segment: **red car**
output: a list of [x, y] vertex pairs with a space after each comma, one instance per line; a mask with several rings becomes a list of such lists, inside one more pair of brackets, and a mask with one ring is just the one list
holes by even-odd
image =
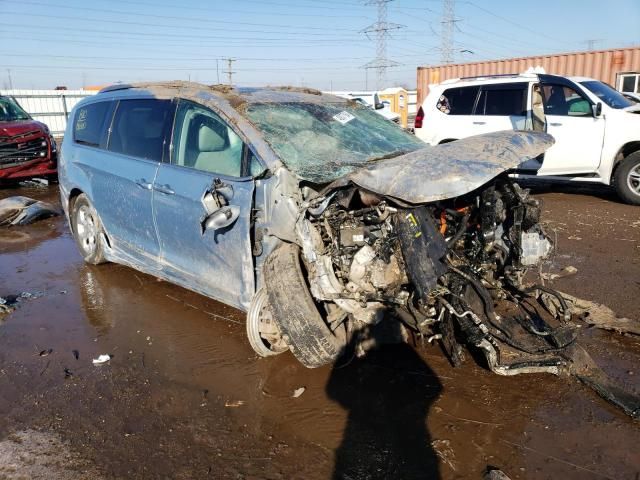
[[7, 96], [0, 96], [0, 182], [4, 181], [34, 177], [49, 177], [57, 175], [57, 149], [56, 144], [46, 125], [32, 119], [28, 113], [18, 104], [14, 98]]

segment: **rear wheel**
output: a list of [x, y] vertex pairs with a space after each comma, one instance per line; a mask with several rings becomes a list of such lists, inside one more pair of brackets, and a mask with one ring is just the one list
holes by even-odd
[[343, 324], [333, 332], [321, 314], [307, 286], [306, 273], [302, 268], [298, 246], [291, 244], [283, 244], [271, 253], [265, 263], [265, 282], [272, 311], [285, 339], [296, 358], [308, 368], [315, 368], [332, 362], [340, 356], [346, 344], [346, 334]]
[[634, 205], [640, 205], [640, 150], [629, 155], [621, 162], [614, 175], [614, 185], [620, 198], [627, 203]]
[[85, 194], [80, 194], [73, 203], [71, 208], [70, 217], [73, 235], [81, 254], [86, 262], [95, 265], [105, 263], [103, 240], [102, 238], [104, 233], [101, 222], [96, 211]]

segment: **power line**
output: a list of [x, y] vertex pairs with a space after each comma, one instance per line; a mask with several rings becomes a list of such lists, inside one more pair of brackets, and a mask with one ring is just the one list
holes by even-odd
[[[65, 9], [86, 11], [149, 18], [169, 19], [173, 21], [174, 25], [168, 25], [146, 24], [144, 25], [180, 28], [180, 25], [175, 25], [175, 20], [184, 20], [192, 22], [232, 25], [240, 25], [266, 27], [297, 29], [304, 28], [303, 32], [290, 32], [293, 33], [306, 33], [307, 30], [319, 30], [326, 31], [325, 27], [302, 26], [304, 27], [282, 24], [275, 24], [216, 20], [193, 17], [161, 15], [150, 13], [145, 13], [127, 12], [120, 10], [115, 10], [87, 7], [68, 6], [63, 4], [54, 4], [35, 1], [25, 0], [16, 1], [12, 0], [1, 0], [5, 3], [12, 3], [20, 5], [25, 5], [46, 6]], [[88, 19], [92, 21], [114, 22], [121, 23], [120, 20]], [[342, 28], [332, 28], [332, 30], [341, 31], [346, 31], [354, 33], [352, 29]], [[77, 18], [81, 20], [87, 20], [86, 18], [68, 17], [72, 19]], [[25, 12], [20, 14], [30, 15], [32, 12]], [[288, 32], [267, 32], [270, 33], [290, 33]], [[242, 30], [246, 32], [250, 32], [253, 30]], [[260, 31], [260, 33], [268, 33], [266, 32]], [[207, 29], [206, 27], [200, 27]]]
[[[291, 47], [305, 42], [296, 41], [294, 45], [291, 45], [293, 38], [276, 38], [254, 37], [237, 37], [231, 38], [227, 35], [223, 36], [196, 34], [193, 35], [163, 32], [159, 33], [110, 30], [102, 30], [98, 33], [105, 33], [114, 34], [120, 36], [132, 36], [172, 38], [171, 37], [188, 39], [190, 38], [202, 40], [203, 39], [224, 40], [226, 45], [227, 42], [239, 41], [241, 46], [248, 46], [244, 41], [269, 42], [287, 42], [285, 46]], [[313, 39], [306, 40], [307, 44], [314, 45], [322, 43], [344, 43], [345, 39], [333, 36], [331, 38], [323, 39]], [[95, 34], [95, 29], [56, 26], [56, 30], [62, 30], [78, 32], [88, 32]], [[60, 16], [51, 16], [34, 14], [24, 15], [27, 16], [40, 16], [56, 18], [68, 18]], [[30, 24], [30, 28], [48, 28], [51, 26], [43, 25], [36, 25]], [[348, 39], [352, 43], [366, 43], [366, 41], [354, 40]], [[144, 24], [133, 22], [128, 22], [139, 26]], [[269, 33], [265, 32], [256, 31], [256, 33]], [[162, 27], [168, 27], [165, 25], [158, 25]], [[21, 34], [25, 29], [21, 28]], [[190, 26], [186, 29], [192, 29]], [[99, 22], [102, 20], [94, 20]]]
[[[96, 18], [46, 14], [28, 13], [13, 11], [5, 11], [4, 13], [12, 14], [20, 16], [33, 17], [50, 18], [67, 20], [78, 20], [84, 22], [89, 22], [119, 24], [133, 26], [155, 27], [181, 29], [198, 30], [211, 31], [210, 27], [174, 24], [172, 25], [133, 21]], [[275, 33], [283, 35], [308, 36], [315, 36], [328, 37], [335, 41], [339, 41], [347, 39], [349, 40], [357, 35], [355, 32], [350, 35], [345, 34], [341, 37], [324, 33], [290, 32], [262, 30], [252, 30], [233, 28], [215, 28], [219, 31], [228, 31], [248, 33], [271, 34]], [[218, 38], [223, 39], [229, 37], [215, 37], [210, 35], [205, 38]], [[286, 38], [281, 39], [289, 41], [292, 39]], [[224, 22], [228, 24], [234, 22]], [[270, 25], [276, 27], [280, 25]], [[251, 37], [248, 39], [256, 39]]]

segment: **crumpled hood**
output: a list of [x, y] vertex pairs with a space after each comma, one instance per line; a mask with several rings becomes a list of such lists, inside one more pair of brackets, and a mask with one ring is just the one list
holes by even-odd
[[323, 189], [323, 193], [353, 183], [367, 190], [413, 204], [426, 203], [461, 196], [478, 188], [505, 171], [516, 169], [522, 163], [537, 157], [553, 145], [554, 139], [550, 134], [526, 131], [502, 131], [472, 137], [441, 145], [420, 149], [404, 155], [371, 163], [338, 179]]
[[42, 123], [34, 120], [17, 120], [15, 121], [0, 122], [0, 137], [11, 137], [28, 134], [44, 133], [44, 128]]

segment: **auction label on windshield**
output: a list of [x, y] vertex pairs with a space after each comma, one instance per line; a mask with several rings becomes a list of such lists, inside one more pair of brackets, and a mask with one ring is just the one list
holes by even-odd
[[356, 117], [351, 114], [345, 111], [343, 111], [333, 116], [333, 120], [334, 119], [344, 125], [345, 124], [353, 120]]

